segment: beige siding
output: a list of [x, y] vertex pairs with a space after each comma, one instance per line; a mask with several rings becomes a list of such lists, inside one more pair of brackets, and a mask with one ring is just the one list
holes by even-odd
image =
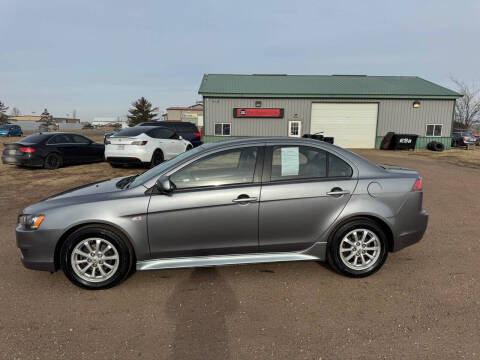
[[[444, 124], [442, 136], [450, 136], [454, 100], [432, 100], [420, 99], [420, 108], [413, 109], [413, 100], [397, 99], [302, 99], [286, 98], [282, 99], [258, 98], [204, 98], [205, 110], [205, 135], [214, 135], [214, 123], [226, 122], [232, 124], [231, 136], [287, 136], [287, 125], [290, 120], [301, 120], [303, 133], [310, 133], [311, 106], [313, 102], [323, 102], [378, 103], [377, 136], [382, 136], [391, 131], [399, 133], [410, 133], [425, 137], [425, 128], [427, 123]], [[284, 119], [233, 119], [233, 108], [238, 107], [254, 108], [256, 100], [261, 100], [263, 108], [285, 108]]]

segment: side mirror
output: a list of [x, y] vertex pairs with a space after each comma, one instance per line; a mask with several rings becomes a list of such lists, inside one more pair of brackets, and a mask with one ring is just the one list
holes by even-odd
[[174, 188], [173, 185], [170, 180], [167, 176], [163, 175], [157, 179], [155, 186], [158, 192], [162, 194], [168, 194], [172, 192]]
[[183, 140], [183, 137], [180, 135], [178, 135], [178, 140]]

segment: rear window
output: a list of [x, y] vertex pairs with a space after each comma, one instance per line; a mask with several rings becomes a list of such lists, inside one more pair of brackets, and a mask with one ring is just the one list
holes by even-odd
[[175, 126], [177, 131], [180, 132], [198, 132], [198, 131], [195, 125], [191, 123], [177, 123]]
[[51, 137], [53, 135], [49, 134], [33, 134], [24, 138], [20, 141], [21, 143], [36, 144], [41, 142]]
[[113, 135], [115, 137], [130, 137], [139, 135], [146, 132], [152, 128], [150, 127], [145, 127], [141, 126], [139, 127], [134, 127], [121, 130]]

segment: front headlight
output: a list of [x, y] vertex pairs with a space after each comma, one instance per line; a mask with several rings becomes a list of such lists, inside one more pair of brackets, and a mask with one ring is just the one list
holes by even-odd
[[18, 219], [18, 223], [24, 227], [25, 229], [32, 230], [38, 229], [38, 228], [44, 219], [44, 215], [35, 215], [21, 214]]

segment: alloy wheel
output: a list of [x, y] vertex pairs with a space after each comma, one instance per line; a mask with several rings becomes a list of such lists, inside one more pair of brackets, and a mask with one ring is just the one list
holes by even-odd
[[372, 230], [362, 228], [360, 229], [356, 229], [349, 232], [345, 235], [340, 243], [339, 251], [341, 260], [348, 268], [355, 270], [364, 270], [375, 264], [379, 258], [381, 253], [381, 243], [377, 235]]
[[72, 251], [70, 260], [72, 268], [76, 274], [83, 280], [90, 282], [102, 282], [112, 277], [117, 272], [119, 265], [119, 254], [113, 243], [101, 238], [89, 238], [79, 242]]

